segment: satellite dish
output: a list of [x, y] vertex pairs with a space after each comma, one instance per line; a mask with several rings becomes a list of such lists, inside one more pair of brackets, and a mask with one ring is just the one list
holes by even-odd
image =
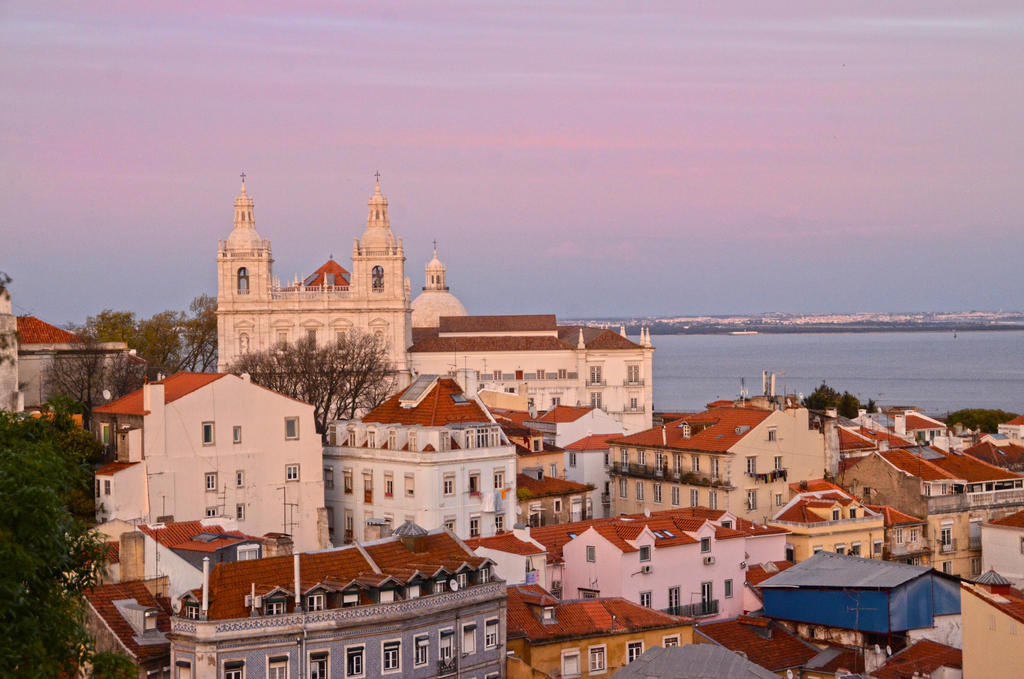
[[112, 396], [111, 392], [108, 389], [104, 389], [102, 392], [103, 399], [107, 401], [111, 400]]
[[448, 583], [450, 590], [454, 592], [457, 592], [459, 588], [459, 584], [457, 579], [451, 578]]
[[793, 669], [787, 669], [787, 671], [786, 675], [787, 679], [794, 679], [794, 674], [792, 670]]
[[182, 603], [180, 598], [174, 598], [172, 601], [172, 608], [175, 613], [179, 613], [182, 607]]
[[645, 507], [644, 512], [645, 517], [649, 518], [651, 515], [650, 509]]

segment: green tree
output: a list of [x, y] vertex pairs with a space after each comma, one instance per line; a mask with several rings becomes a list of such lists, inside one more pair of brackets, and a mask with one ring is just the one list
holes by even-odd
[[70, 508], [72, 491], [91, 481], [91, 471], [81, 452], [63, 446], [74, 426], [67, 413], [59, 412], [48, 418], [26, 418], [0, 412], [0, 527], [0, 639], [0, 676], [34, 678], [73, 676], [79, 667], [87, 667], [93, 658], [92, 643], [84, 627], [84, 590], [94, 585], [105, 558], [103, 543], [83, 519], [76, 518]]
[[996, 409], [962, 409], [949, 414], [945, 420], [946, 424], [952, 427], [958, 424], [973, 430], [979, 429], [987, 433], [994, 433], [998, 431], [998, 425], [1009, 421], [1016, 417], [1017, 414]]
[[131, 346], [135, 343], [137, 334], [137, 321], [134, 313], [127, 311], [115, 311], [108, 308], [95, 315], [87, 318], [85, 326], [80, 328], [72, 328], [84, 339], [90, 339], [97, 342], [124, 342]]
[[861, 405], [858, 399], [847, 391], [844, 391], [837, 404], [837, 412], [840, 416], [848, 418], [856, 418]]
[[[852, 418], [856, 417], [861, 406], [859, 399], [846, 390], [841, 394], [836, 390], [823, 381], [813, 392], [804, 398], [803, 405], [811, 410], [825, 410], [829, 408], [836, 408], [839, 415], [843, 417]], [[874, 402], [870, 400], [869, 405], [874, 409]]]

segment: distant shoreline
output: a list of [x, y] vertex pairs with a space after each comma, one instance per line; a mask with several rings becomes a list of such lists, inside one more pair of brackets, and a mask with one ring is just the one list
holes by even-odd
[[[666, 328], [655, 325], [648, 326], [652, 335], [727, 335], [741, 337], [756, 335], [802, 334], [856, 334], [879, 333], [959, 333], [995, 331], [1003, 332], [1016, 331], [1024, 331], [1024, 325], [974, 326], [950, 326], [936, 325], [932, 326], [880, 325], [866, 326], [862, 325], [782, 326], [753, 327], [747, 326], [703, 326], [687, 328]], [[632, 331], [639, 331], [640, 324], [630, 325], [626, 324], [627, 335]]]

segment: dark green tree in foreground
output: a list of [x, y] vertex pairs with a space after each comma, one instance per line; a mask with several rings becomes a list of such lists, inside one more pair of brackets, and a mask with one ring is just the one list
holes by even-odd
[[997, 433], [998, 425], [1009, 421], [1017, 417], [1015, 413], [994, 409], [962, 409], [949, 414], [944, 421], [951, 427], [958, 424], [973, 430], [979, 429], [987, 433]]
[[124, 660], [93, 652], [93, 645], [84, 628], [85, 605], [83, 592], [95, 584], [105, 561], [102, 541], [83, 518], [76, 517], [71, 508], [82, 488], [91, 481], [91, 471], [86, 461], [88, 446], [71, 443], [82, 434], [64, 411], [55, 413], [52, 418], [27, 418], [0, 411], [0, 599], [0, 677], [37, 678], [74, 676], [80, 668], [93, 667], [92, 677], [109, 679], [123, 675]]
[[[841, 394], [824, 382], [803, 399], [803, 405], [809, 409], [816, 410], [824, 410], [830, 408], [836, 408], [839, 415], [848, 418], [855, 418], [862, 406], [858, 398], [846, 390]], [[869, 400], [866, 410], [873, 413], [876, 409], [873, 399]]]

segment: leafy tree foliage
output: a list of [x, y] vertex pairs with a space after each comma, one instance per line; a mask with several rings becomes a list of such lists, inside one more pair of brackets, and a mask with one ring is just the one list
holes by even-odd
[[393, 391], [395, 379], [385, 342], [373, 335], [353, 329], [333, 345], [318, 347], [314, 341], [305, 339], [292, 346], [244, 354], [228, 370], [236, 374], [248, 373], [253, 382], [314, 405], [317, 432], [324, 436], [329, 423], [343, 417], [354, 417], [357, 412], [370, 409], [382, 403]]
[[[862, 406], [858, 398], [846, 390], [841, 394], [836, 390], [823, 381], [813, 392], [804, 398], [803, 405], [811, 410], [824, 410], [830, 408], [836, 408], [839, 415], [848, 418], [855, 418]], [[875, 402], [869, 399], [867, 410], [873, 413], [876, 409]]]
[[0, 639], [0, 676], [24, 678], [73, 676], [79, 667], [86, 667], [93, 658], [92, 643], [84, 628], [84, 591], [95, 583], [105, 556], [102, 541], [81, 518], [76, 518], [70, 508], [74, 491], [91, 482], [91, 472], [81, 447], [65, 445], [76, 436], [70, 417], [61, 411], [48, 418], [24, 418], [0, 411], [0, 535]]
[[996, 409], [962, 409], [949, 414], [945, 419], [946, 425], [953, 426], [959, 424], [973, 430], [979, 430], [989, 433], [994, 433], [998, 431], [998, 425], [1013, 419], [1017, 414]]

